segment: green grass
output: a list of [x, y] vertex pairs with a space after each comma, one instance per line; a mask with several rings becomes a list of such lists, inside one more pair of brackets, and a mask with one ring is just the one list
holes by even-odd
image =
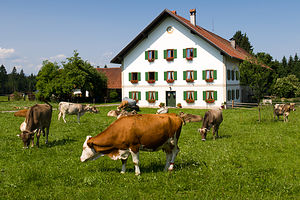
[[[14, 117], [12, 113], [0, 113], [1, 124], [0, 129], [0, 199], [300, 199], [300, 114], [298, 110], [290, 114], [288, 123], [273, 120], [271, 107], [265, 107], [262, 111], [262, 123], [257, 122], [258, 116], [257, 109], [245, 109], [223, 110], [224, 120], [220, 127], [219, 134], [222, 137], [214, 141], [210, 132], [206, 142], [202, 142], [197, 130], [202, 123], [190, 123], [184, 126], [179, 141], [180, 151], [175, 162], [175, 172], [164, 172], [165, 154], [161, 151], [152, 153], [140, 152], [140, 162], [141, 176], [135, 177], [134, 172], [134, 166], [130, 157], [127, 164], [127, 171], [125, 175], [120, 174], [121, 166], [121, 161], [114, 161], [106, 157], [84, 163], [79, 161], [82, 149], [82, 145], [87, 135], [95, 136], [107, 127], [116, 118], [106, 117], [107, 112], [115, 107], [100, 107], [100, 113], [96, 114], [88, 113], [81, 117], [81, 124], [77, 124], [75, 116], [67, 116], [67, 124], [57, 120], [58, 111], [54, 109], [48, 145], [43, 144], [45, 139], [41, 136], [41, 148], [22, 149], [22, 141], [15, 135], [19, 133], [19, 126], [24, 119]], [[206, 110], [180, 109], [170, 109], [170, 113], [182, 111], [190, 113], [203, 115]], [[0, 102], [0, 110], [11, 109], [13, 103]], [[155, 113], [156, 109], [142, 108], [142, 113]]]

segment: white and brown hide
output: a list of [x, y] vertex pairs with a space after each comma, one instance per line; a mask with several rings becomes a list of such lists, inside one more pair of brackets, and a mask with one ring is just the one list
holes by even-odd
[[295, 111], [296, 110], [295, 105], [295, 103], [291, 103], [289, 104], [275, 104], [274, 106], [273, 115], [275, 120], [276, 116], [277, 116], [278, 121], [279, 120], [279, 116], [283, 114], [284, 122], [288, 122], [288, 117], [291, 111]]
[[179, 115], [182, 119], [184, 122], [185, 123], [194, 122], [198, 122], [202, 121], [203, 117], [202, 119], [202, 116], [198, 115], [190, 114], [182, 112], [180, 112]]
[[117, 116], [117, 120], [118, 119], [123, 116], [137, 115], [135, 114], [137, 114], [136, 110], [133, 110], [129, 112], [125, 110], [121, 110], [119, 115]]
[[107, 114], [107, 116], [115, 117], [119, 117], [118, 116], [121, 112], [117, 110], [110, 110]]
[[83, 150], [80, 159], [83, 162], [89, 160], [94, 160], [101, 156], [108, 155], [112, 160], [122, 159], [122, 168], [121, 173], [125, 173], [126, 167], [125, 165], [128, 157], [131, 153], [135, 169], [135, 174], [140, 175], [139, 162], [139, 150], [152, 151], [156, 151], [162, 149], [166, 154], [167, 159], [166, 160], [165, 170], [173, 170], [174, 161], [179, 150], [178, 146], [177, 146], [182, 126], [182, 119], [173, 113], [171, 114], [163, 114], [159, 115], [153, 114], [139, 114], [120, 118], [114, 122], [105, 130], [96, 136], [87, 136], [87, 137], [83, 145]]

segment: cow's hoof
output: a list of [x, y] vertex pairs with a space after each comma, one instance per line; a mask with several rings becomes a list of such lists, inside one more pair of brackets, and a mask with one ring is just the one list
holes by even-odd
[[140, 176], [140, 173], [135, 173], [135, 176]]
[[206, 139], [202, 139], [202, 141], [206, 141]]
[[125, 174], [125, 171], [122, 171], [119, 173], [124, 174]]

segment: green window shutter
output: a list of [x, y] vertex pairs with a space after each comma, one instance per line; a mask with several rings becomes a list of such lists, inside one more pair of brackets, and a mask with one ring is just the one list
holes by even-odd
[[138, 81], [141, 81], [141, 74], [142, 73], [138, 72]]
[[217, 91], [214, 91], [214, 100], [217, 100]]
[[177, 71], [174, 71], [174, 80], [177, 80]]
[[158, 78], [158, 72], [155, 72], [155, 79], [157, 82]]
[[148, 81], [148, 79], [149, 75], [148, 77], [149, 72], [145, 72], [145, 80]]
[[155, 95], [155, 100], [158, 100], [158, 92], [156, 90]]
[[174, 49], [174, 58], [177, 58], [177, 49]]
[[158, 51], [157, 50], [153, 51], [155, 52], [155, 59], [158, 59]]
[[146, 92], [146, 100], [150, 99], [149, 98], [149, 92]]
[[132, 75], [130, 71], [129, 76], [129, 81], [131, 81], [131, 75]]
[[145, 60], [148, 60], [148, 51], [145, 51]]
[[194, 91], [194, 100], [197, 100], [197, 91]]
[[138, 100], [141, 100], [141, 92], [138, 92]]
[[206, 98], [206, 91], [203, 91], [203, 99], [205, 102]]
[[167, 72], [164, 72], [164, 80], [167, 80]]
[[183, 80], [186, 80], [186, 71], [183, 71]]
[[184, 100], [186, 100], [187, 96], [187, 94], [185, 90], [184, 92]]
[[129, 98], [132, 98], [132, 92], [129, 92]]
[[197, 56], [197, 48], [194, 48], [194, 53], [193, 57], [196, 58]]
[[186, 58], [186, 49], [183, 49], [183, 58]]
[[213, 74], [214, 72], [213, 76], [214, 74], [214, 80], [217, 80], [217, 70], [214, 70]]
[[164, 59], [166, 59], [167, 55], [167, 50], [164, 50]]
[[205, 78], [206, 76], [206, 71], [204, 69], [202, 72], [202, 79], [205, 80], [207, 79]]
[[197, 71], [195, 70], [193, 71], [194, 75], [194, 80], [197, 80]]

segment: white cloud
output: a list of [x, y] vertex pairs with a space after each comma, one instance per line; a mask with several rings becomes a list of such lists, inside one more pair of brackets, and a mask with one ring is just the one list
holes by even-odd
[[0, 59], [5, 59], [11, 57], [15, 52], [16, 51], [12, 48], [8, 49], [0, 47]]
[[46, 58], [44, 57], [40, 59], [44, 61], [45, 60], [47, 60], [53, 62], [57, 62], [62, 61], [67, 57], [63, 54], [60, 54]]

